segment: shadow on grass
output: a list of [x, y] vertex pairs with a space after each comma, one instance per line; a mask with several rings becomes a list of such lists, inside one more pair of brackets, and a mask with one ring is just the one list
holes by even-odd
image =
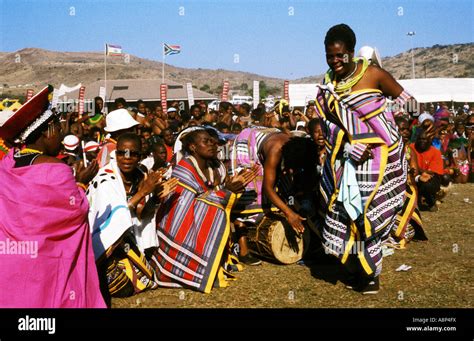
[[325, 253], [325, 252], [320, 239], [316, 234], [312, 233], [308, 248], [303, 259], [303, 265], [309, 268], [312, 277], [336, 285], [339, 280], [346, 285], [348, 281], [348, 273], [344, 266], [341, 263], [339, 259], [334, 256]]

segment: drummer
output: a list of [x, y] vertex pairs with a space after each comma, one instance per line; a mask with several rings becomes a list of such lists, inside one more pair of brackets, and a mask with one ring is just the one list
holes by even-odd
[[256, 164], [262, 166], [256, 180], [248, 184], [245, 191], [233, 209], [233, 213], [239, 216], [238, 220], [246, 224], [258, 224], [264, 216], [272, 211], [281, 211], [293, 229], [300, 235], [304, 230], [303, 222], [305, 219], [303, 214], [290, 207], [296, 197], [302, 197], [310, 195], [317, 186], [316, 169], [318, 162], [318, 150], [316, 144], [311, 139], [303, 137], [294, 137], [275, 128], [257, 127], [251, 127], [243, 130], [235, 139], [232, 151], [232, 173], [237, 173], [240, 169], [251, 167]]

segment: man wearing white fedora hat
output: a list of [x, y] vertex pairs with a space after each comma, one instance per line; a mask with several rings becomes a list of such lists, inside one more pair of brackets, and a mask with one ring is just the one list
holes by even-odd
[[111, 158], [115, 158], [116, 141], [118, 137], [122, 134], [126, 132], [134, 132], [135, 127], [140, 123], [133, 119], [126, 109], [121, 108], [110, 112], [106, 117], [106, 127], [103, 129], [111, 135], [107, 137], [104, 144], [101, 149], [97, 157], [98, 162], [100, 167], [105, 166], [109, 162]]

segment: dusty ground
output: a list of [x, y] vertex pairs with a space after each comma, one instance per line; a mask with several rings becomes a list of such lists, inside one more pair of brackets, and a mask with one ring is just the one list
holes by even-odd
[[[397, 250], [395, 254], [384, 258], [381, 289], [378, 295], [368, 297], [349, 290], [338, 279], [337, 262], [333, 262], [332, 258], [322, 257], [310, 267], [299, 265], [282, 266], [268, 263], [255, 267], [246, 267], [244, 271], [237, 274], [238, 278], [230, 287], [222, 289], [214, 289], [211, 294], [204, 294], [185, 289], [159, 289], [124, 299], [114, 299], [111, 305], [115, 308], [147, 307], [160, 308], [294, 308], [348, 307], [379, 308], [413, 308], [474, 307], [473, 269], [474, 217], [474, 184], [465, 184], [451, 187], [438, 212], [422, 212], [426, 232], [429, 240], [425, 242], [411, 242], [405, 250]], [[402, 264], [409, 264], [413, 268], [406, 272], [394, 271]]]

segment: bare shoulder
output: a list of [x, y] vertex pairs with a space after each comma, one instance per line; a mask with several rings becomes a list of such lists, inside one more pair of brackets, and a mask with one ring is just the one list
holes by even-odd
[[269, 155], [276, 152], [278, 154], [281, 150], [281, 148], [289, 139], [290, 138], [288, 134], [281, 132], [283, 133], [276, 133], [271, 136], [268, 137], [263, 146], [263, 151], [265, 155]]
[[57, 163], [64, 164], [64, 162], [54, 157], [44, 155], [40, 155], [34, 160], [33, 164], [52, 163]]
[[389, 72], [382, 68], [376, 65], [369, 65], [366, 72], [373, 77], [379, 80], [379, 82], [382, 78], [387, 77], [391, 77], [391, 75]]
[[290, 136], [286, 133], [282, 132], [280, 133], [276, 133], [269, 137], [267, 141], [266, 140], [266, 145], [270, 147], [271, 148], [279, 148], [284, 144], [290, 139]]
[[378, 89], [382, 90], [385, 96], [389, 96], [393, 98], [398, 97], [403, 90], [401, 86], [391, 74], [387, 71], [379, 67], [374, 65], [370, 65], [367, 70], [371, 78], [375, 80], [378, 84]]

